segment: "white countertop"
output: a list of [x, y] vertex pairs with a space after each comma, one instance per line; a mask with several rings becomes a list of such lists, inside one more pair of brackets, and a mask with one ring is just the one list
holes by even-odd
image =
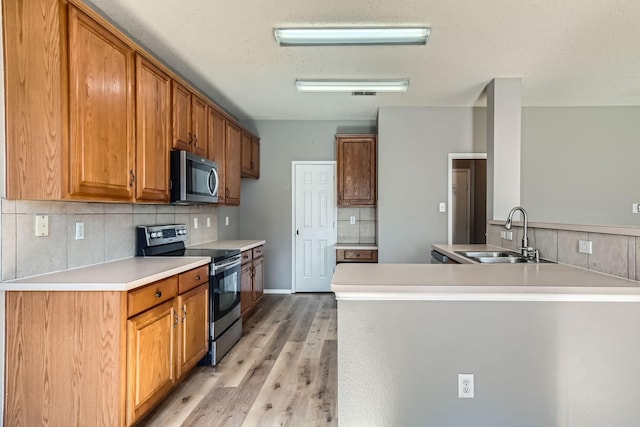
[[0, 289], [7, 291], [128, 291], [136, 288], [210, 263], [211, 257], [133, 257], [125, 259], [36, 276], [0, 283]]
[[335, 249], [340, 250], [378, 250], [378, 249], [377, 245], [373, 244], [353, 244], [339, 243], [335, 245]]
[[191, 249], [238, 249], [242, 251], [248, 250], [265, 244], [265, 240], [217, 240], [219, 241], [214, 241], [202, 243], [188, 247]]
[[414, 300], [437, 301], [551, 301], [640, 302], [640, 283], [561, 264], [534, 264], [486, 265], [474, 264], [339, 264], [336, 268], [332, 281], [331, 289], [339, 300]]

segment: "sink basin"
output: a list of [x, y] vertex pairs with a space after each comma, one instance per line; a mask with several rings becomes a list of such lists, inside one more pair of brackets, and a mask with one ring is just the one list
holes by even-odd
[[[531, 263], [537, 263], [534, 259], [525, 258], [520, 253], [509, 251], [456, 251], [456, 253], [479, 263], [500, 264]], [[539, 259], [539, 263], [553, 263], [555, 262], [543, 259]]]
[[516, 252], [506, 251], [457, 251], [456, 253], [463, 256], [470, 258], [495, 258], [516, 257], [521, 257], [521, 254]]

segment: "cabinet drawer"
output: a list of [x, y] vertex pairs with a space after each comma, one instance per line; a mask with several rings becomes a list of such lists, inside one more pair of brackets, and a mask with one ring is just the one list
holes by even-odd
[[347, 250], [339, 249], [337, 251], [336, 262], [363, 262], [376, 263], [378, 260], [378, 255], [377, 250]]
[[241, 253], [241, 263], [244, 264], [251, 261], [253, 259], [252, 250], [246, 250]]
[[263, 256], [263, 247], [262, 245], [252, 249], [252, 255], [253, 259]]
[[128, 293], [128, 317], [138, 314], [163, 302], [172, 299], [177, 295], [178, 287], [178, 280], [177, 276], [172, 276], [172, 277], [156, 282], [139, 289], [134, 290]]
[[209, 277], [208, 265], [206, 265], [189, 271], [182, 273], [178, 276], [178, 293], [181, 294], [202, 284], [207, 282]]

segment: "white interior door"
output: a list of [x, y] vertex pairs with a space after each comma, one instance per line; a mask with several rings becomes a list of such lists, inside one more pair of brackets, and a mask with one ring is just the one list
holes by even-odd
[[335, 246], [337, 239], [335, 189], [335, 162], [326, 164], [294, 164], [295, 193], [294, 198], [294, 234], [295, 246], [294, 255], [295, 277], [294, 292], [330, 292], [330, 283], [335, 265]]
[[471, 217], [470, 212], [470, 169], [453, 169], [452, 192], [452, 201], [453, 231], [453, 244], [466, 244], [470, 243], [470, 221]]

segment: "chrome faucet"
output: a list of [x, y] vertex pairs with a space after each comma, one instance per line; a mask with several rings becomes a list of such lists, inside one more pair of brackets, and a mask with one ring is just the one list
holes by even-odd
[[528, 216], [526, 211], [524, 208], [517, 206], [519, 207], [515, 207], [509, 212], [507, 220], [504, 226], [505, 229], [510, 230], [512, 227], [512, 220], [513, 216], [516, 211], [521, 211], [523, 218], [524, 225], [523, 228], [522, 247], [519, 248], [523, 257], [527, 258], [535, 256], [536, 262], [539, 262], [539, 251], [529, 246], [528, 233]]

